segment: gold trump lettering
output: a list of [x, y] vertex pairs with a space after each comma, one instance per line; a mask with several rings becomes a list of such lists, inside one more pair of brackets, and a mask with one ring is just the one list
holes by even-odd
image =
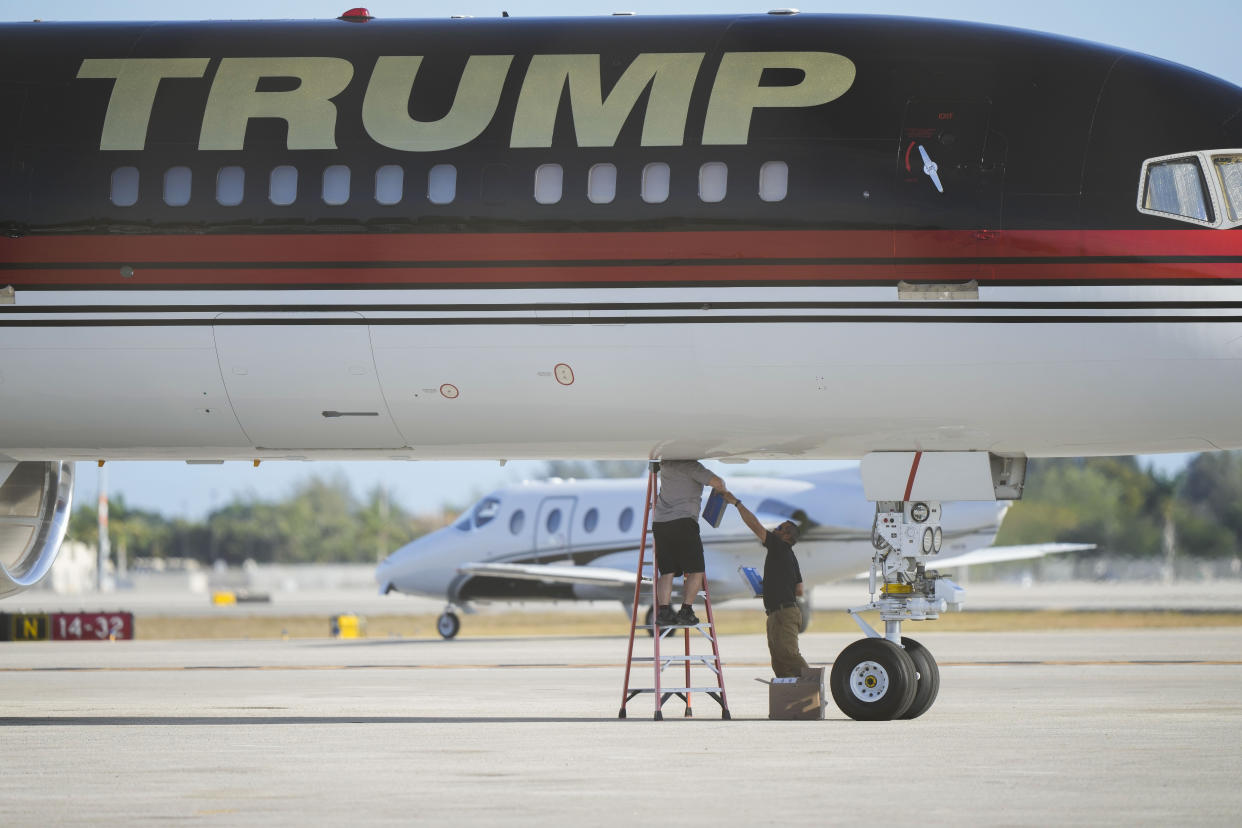
[[665, 54], [640, 54], [629, 66], [605, 99], [602, 93], [599, 55], [578, 54], [533, 56], [522, 86], [513, 123], [510, 147], [551, 147], [554, 123], [564, 87], [568, 84], [577, 145], [587, 147], [608, 147], [614, 145], [622, 127], [644, 91], [650, 88], [641, 141], [642, 146], [680, 146], [683, 142], [692, 91], [704, 53], [669, 53]]
[[381, 145], [398, 150], [423, 152], [449, 149], [464, 145], [479, 136], [493, 119], [512, 60], [513, 55], [473, 55], [468, 59], [449, 112], [441, 119], [429, 122], [415, 120], [409, 117], [408, 108], [415, 80], [422, 61], [422, 56], [383, 56], [378, 58], [365, 94], [362, 109], [363, 125], [370, 137]]
[[[545, 54], [532, 56], [519, 89], [512, 120], [509, 145], [514, 148], [551, 148], [558, 111], [566, 88], [578, 147], [612, 147], [645, 94], [641, 146], [683, 146], [693, 90], [706, 54], [688, 53], [641, 53], [632, 60], [606, 94], [603, 90], [600, 54]], [[286, 122], [288, 150], [336, 150], [337, 99], [354, 79], [354, 66], [347, 59], [330, 57], [222, 58], [211, 82], [197, 145], [202, 150], [243, 150], [247, 127], [251, 119], [276, 118]], [[466, 62], [448, 112], [436, 121], [419, 121], [409, 115], [423, 56], [381, 56], [376, 60], [362, 97], [360, 116], [365, 131], [378, 145], [407, 152], [435, 152], [463, 146], [476, 139], [495, 120], [514, 55], [471, 55]], [[827, 104], [849, 91], [856, 77], [855, 64], [843, 55], [825, 52], [730, 52], [723, 54], [708, 98], [702, 133], [703, 145], [745, 145], [755, 110], [806, 108]], [[210, 62], [208, 58], [84, 59], [77, 77], [114, 80], [100, 137], [100, 150], [143, 150], [161, 81], [172, 78], [202, 79]], [[767, 69], [801, 70], [802, 78], [792, 85], [766, 86], [760, 80]], [[291, 90], [260, 91], [263, 79], [287, 79], [297, 83]]]

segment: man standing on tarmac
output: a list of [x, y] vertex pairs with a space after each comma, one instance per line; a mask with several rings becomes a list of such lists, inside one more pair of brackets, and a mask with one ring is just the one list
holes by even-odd
[[763, 598], [767, 619], [767, 635], [773, 670], [777, 678], [800, 677], [808, 665], [799, 650], [798, 637], [803, 617], [795, 599], [803, 595], [803, 584], [799, 565], [791, 547], [798, 541], [798, 527], [788, 520], [779, 525], [774, 532], [768, 532], [756, 517], [734, 495], [726, 494], [725, 499], [736, 507], [743, 521], [767, 549], [763, 575]]
[[[724, 495], [728, 495], [724, 482], [696, 460], [663, 460], [660, 464], [660, 487], [653, 515], [653, 535], [659, 573], [656, 586], [657, 603], [656, 624], [660, 627], [698, 624], [699, 620], [693, 611], [694, 598], [703, 587], [705, 564], [698, 523], [704, 484]], [[673, 577], [683, 574], [683, 604], [678, 612], [671, 607]]]

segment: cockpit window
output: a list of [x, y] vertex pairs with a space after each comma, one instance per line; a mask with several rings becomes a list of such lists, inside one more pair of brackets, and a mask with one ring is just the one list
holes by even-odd
[[483, 526], [495, 518], [499, 511], [500, 507], [500, 501], [496, 498], [486, 498], [478, 504], [473, 513], [473, 523], [476, 528]]
[[1149, 164], [1143, 206], [1145, 210], [1184, 217], [1196, 221], [1210, 223], [1215, 221], [1214, 215], [1200, 164], [1195, 155]]
[[1225, 211], [1228, 215], [1230, 222], [1242, 221], [1242, 155], [1219, 155], [1213, 157], [1213, 163], [1225, 197]]

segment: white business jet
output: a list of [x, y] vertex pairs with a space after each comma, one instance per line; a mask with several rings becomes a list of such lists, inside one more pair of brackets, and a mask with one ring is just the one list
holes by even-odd
[[[489, 493], [449, 526], [415, 540], [392, 553], [375, 571], [380, 591], [448, 598], [448, 606], [438, 620], [437, 630], [445, 639], [457, 636], [461, 626], [459, 608], [469, 613], [474, 602], [552, 600], [618, 600], [631, 612], [646, 480], [636, 479], [530, 481]], [[791, 518], [803, 527], [796, 550], [807, 589], [804, 623], [810, 620], [809, 597], [813, 585], [854, 577], [865, 571], [874, 553], [872, 533], [876, 507], [865, 499], [857, 467], [789, 478], [731, 477], [728, 486], [769, 526]], [[1010, 503], [1002, 502], [956, 502], [943, 507], [942, 545], [931, 566], [941, 570], [1092, 548], [1085, 544], [1051, 543], [1006, 547], [990, 547]], [[702, 525], [709, 592], [716, 602], [754, 595], [739, 569], [745, 566], [762, 567], [765, 551], [732, 508], [727, 510], [719, 528]], [[650, 538], [645, 560], [651, 561]]]

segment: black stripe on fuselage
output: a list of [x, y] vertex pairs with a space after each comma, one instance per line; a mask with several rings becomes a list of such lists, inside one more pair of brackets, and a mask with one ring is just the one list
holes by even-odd
[[857, 315], [798, 315], [701, 316], [593, 317], [474, 317], [403, 319], [385, 318], [291, 318], [283, 317], [232, 319], [128, 319], [4, 320], [5, 327], [43, 328], [96, 327], [295, 326], [503, 326], [526, 325], [589, 326], [593, 325], [813, 324], [1154, 324], [1181, 323], [1242, 323], [1242, 316], [1196, 315], [1101, 316], [1097, 315]]

